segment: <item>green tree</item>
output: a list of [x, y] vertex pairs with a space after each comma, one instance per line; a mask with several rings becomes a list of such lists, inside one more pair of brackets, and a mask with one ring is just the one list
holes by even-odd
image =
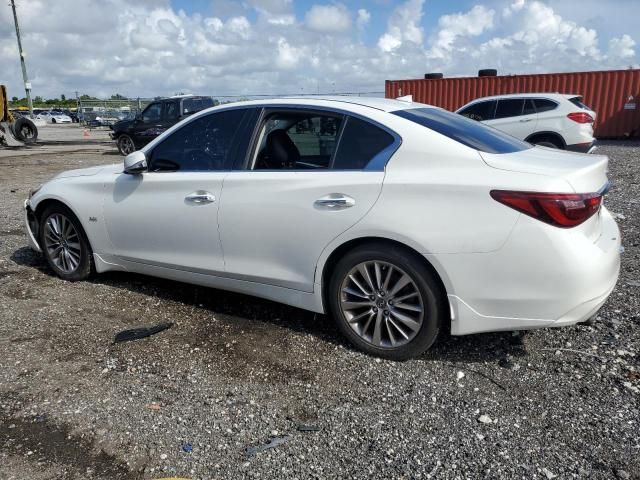
[[62, 102], [66, 101], [66, 96], [63, 94], [61, 94], [60, 98]]

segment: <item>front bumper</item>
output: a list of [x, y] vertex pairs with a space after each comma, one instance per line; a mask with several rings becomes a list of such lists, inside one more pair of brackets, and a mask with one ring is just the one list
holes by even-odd
[[598, 311], [614, 288], [619, 275], [621, 243], [619, 229], [610, 213], [603, 206], [599, 223], [599, 235], [595, 238], [584, 235], [588, 228], [560, 229], [542, 224], [536, 220], [525, 216], [520, 217], [509, 239], [503, 247], [496, 252], [447, 256], [438, 258], [451, 283], [452, 288], [448, 295], [452, 314], [451, 332], [455, 335], [492, 331], [506, 331], [570, 325], [586, 321]]
[[37, 223], [33, 212], [29, 204], [29, 200], [24, 200], [24, 219], [28, 242], [30, 247], [37, 252], [41, 253], [42, 251], [40, 247], [36, 238], [37, 234]]

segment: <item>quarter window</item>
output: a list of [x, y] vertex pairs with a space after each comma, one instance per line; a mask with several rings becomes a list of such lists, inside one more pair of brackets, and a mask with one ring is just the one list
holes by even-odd
[[524, 100], [522, 99], [506, 99], [502, 100], [499, 100], [497, 106], [495, 117], [495, 119], [506, 118], [518, 116], [522, 115]]
[[375, 156], [393, 143], [394, 139], [390, 134], [378, 127], [370, 123], [354, 117], [349, 117], [343, 131], [333, 165], [333, 169], [348, 170], [355, 170], [364, 169], [367, 165]]
[[242, 122], [246, 109], [234, 109], [206, 115], [188, 123], [171, 134], [152, 150], [149, 163], [151, 171], [214, 171], [231, 169], [234, 159], [234, 142], [242, 130]]
[[558, 104], [550, 100], [546, 99], [535, 99], [534, 102], [536, 109], [538, 113], [554, 110], [558, 105]]
[[494, 118], [496, 107], [496, 100], [486, 101], [480, 102], [473, 104], [462, 110], [459, 113], [464, 116], [473, 120], [480, 121], [490, 120]]

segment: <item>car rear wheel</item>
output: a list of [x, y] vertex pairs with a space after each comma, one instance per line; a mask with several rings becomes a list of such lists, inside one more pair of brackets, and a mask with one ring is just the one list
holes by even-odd
[[118, 149], [122, 156], [126, 156], [135, 151], [136, 149], [135, 145], [132, 139], [129, 135], [123, 134], [118, 137], [117, 144]]
[[73, 281], [83, 280], [89, 277], [94, 268], [91, 249], [87, 238], [78, 220], [70, 210], [62, 205], [57, 204], [47, 208], [41, 216], [39, 228], [40, 236], [40, 246], [49, 265], [58, 276], [66, 280]]
[[399, 247], [382, 244], [371, 244], [349, 252], [337, 263], [331, 278], [329, 288], [329, 305], [341, 332], [358, 348], [370, 354], [396, 360], [404, 360], [421, 354], [433, 344], [439, 332], [443, 312], [442, 291], [437, 281], [416, 255]]

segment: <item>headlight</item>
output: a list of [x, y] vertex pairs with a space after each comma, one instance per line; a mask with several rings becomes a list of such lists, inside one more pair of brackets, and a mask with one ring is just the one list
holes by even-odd
[[42, 188], [43, 184], [39, 184], [36, 188], [31, 189], [29, 192], [28, 198], [31, 199], [33, 195], [34, 195]]

